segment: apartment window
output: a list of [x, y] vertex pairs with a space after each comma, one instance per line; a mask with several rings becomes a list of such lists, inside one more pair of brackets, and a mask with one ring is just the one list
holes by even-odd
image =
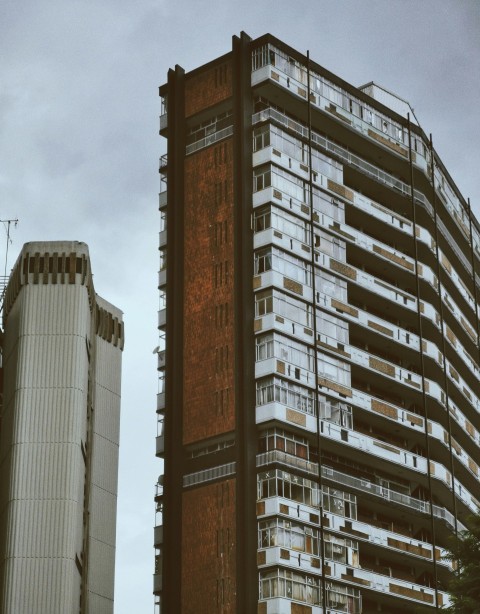
[[270, 126], [267, 124], [259, 127], [254, 130], [253, 135], [253, 152], [259, 151], [264, 148], [270, 146]]
[[271, 170], [269, 166], [263, 166], [254, 169], [253, 189], [255, 193], [256, 192], [265, 189], [271, 185]]
[[255, 313], [256, 317], [262, 316], [268, 313], [272, 313], [273, 309], [273, 293], [271, 289], [259, 292], [255, 294]]
[[275, 377], [270, 377], [257, 381], [257, 405], [259, 406], [274, 402], [280, 403], [288, 407], [307, 414], [315, 415], [315, 396], [313, 391], [296, 383], [285, 380]]
[[326, 195], [315, 188], [313, 189], [313, 205], [316, 212], [327, 216], [335, 221], [341, 222], [345, 221], [344, 203]]
[[[354, 563], [358, 566], [358, 542], [350, 539], [339, 537], [325, 532], [324, 539], [324, 548], [325, 558], [332, 561], [340, 563], [353, 565]], [[350, 558], [349, 555], [349, 550], [350, 552]]]
[[316, 282], [316, 288], [320, 290], [325, 295], [343, 302], [348, 302], [347, 283], [346, 281], [328, 273], [323, 271], [317, 271], [315, 282]]
[[320, 339], [323, 335], [327, 342], [328, 343], [332, 341], [342, 344], [349, 344], [349, 328], [347, 322], [339, 318], [324, 312], [318, 312], [317, 321], [317, 338]]
[[274, 570], [260, 573], [260, 580], [259, 595], [260, 599], [266, 599], [276, 597], [282, 597], [309, 604], [316, 605], [321, 603], [320, 578], [294, 572], [283, 568], [279, 568]]
[[345, 403], [332, 398], [328, 398], [320, 394], [319, 399], [320, 417], [322, 419], [349, 429], [353, 429], [352, 407]]
[[310, 237], [309, 226], [307, 222], [287, 212], [270, 205], [257, 209], [254, 214], [254, 232], [260, 232], [269, 228], [273, 228], [279, 231], [283, 234], [309, 245], [310, 243]]
[[307, 460], [309, 460], [308, 449], [308, 443], [306, 439], [289, 432], [282, 429], [274, 428], [263, 432], [259, 440], [259, 452], [266, 452], [272, 450], [280, 450], [297, 457]]
[[322, 500], [323, 510], [347, 518], [356, 520], [357, 516], [357, 500], [355, 495], [330, 487], [325, 487], [324, 485], [322, 492]]
[[267, 206], [256, 210], [254, 214], [254, 233], [260, 232], [269, 228], [271, 228], [271, 210], [269, 206]]
[[260, 336], [256, 338], [256, 348], [257, 362], [274, 356], [275, 357], [296, 366], [312, 371], [314, 367], [314, 354], [313, 349], [302, 344], [282, 336], [275, 333], [268, 333], [270, 334]]
[[284, 194], [293, 198], [300, 203], [310, 203], [310, 189], [308, 181], [306, 181], [284, 170], [274, 166], [272, 166], [271, 181], [272, 185], [280, 190]]
[[318, 487], [315, 482], [299, 476], [278, 469], [265, 472], [258, 473], [257, 482], [258, 489], [257, 494], [259, 499], [274, 497], [282, 497], [303, 504], [314, 507], [318, 505], [319, 497]]
[[272, 246], [259, 250], [255, 254], [255, 262], [254, 271], [257, 275], [273, 269], [289, 278], [304, 284], [311, 285], [311, 266], [303, 260], [287, 252], [282, 251], [274, 246]]
[[284, 547], [298, 552], [302, 552], [316, 556], [319, 556], [319, 531], [310, 527], [281, 518], [277, 517], [276, 518], [265, 520], [259, 522], [258, 537], [258, 549], [279, 546]]
[[321, 252], [343, 262], [346, 262], [346, 242], [317, 228], [315, 230], [315, 247]]
[[337, 612], [344, 612], [350, 614], [360, 614], [361, 610], [361, 597], [360, 590], [352, 587], [330, 582], [326, 582], [326, 596], [327, 602], [326, 607], [331, 608]]
[[350, 386], [350, 366], [347, 364], [337, 359], [324, 355], [326, 356], [319, 356], [317, 361], [318, 369], [318, 374], [341, 385]]
[[310, 327], [312, 320], [312, 306], [276, 290], [268, 289], [255, 294], [255, 312], [257, 317], [274, 312], [278, 315], [288, 318], [291, 322]]
[[252, 70], [256, 70], [260, 68], [269, 64], [275, 65], [275, 52], [269, 45], [265, 45], [256, 49], [252, 53]]

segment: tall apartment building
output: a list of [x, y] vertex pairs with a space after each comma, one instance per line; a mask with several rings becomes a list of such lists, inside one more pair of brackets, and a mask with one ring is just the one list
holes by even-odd
[[23, 248], [10, 276], [3, 304], [3, 401], [0, 436], [0, 608], [1, 614], [113, 614], [113, 600], [120, 401], [121, 363], [124, 335], [121, 312], [95, 293], [87, 245], [78, 241], [28, 242]]
[[468, 516], [479, 511], [479, 311], [480, 227], [407, 103], [372, 83], [357, 89], [269, 34], [253, 40], [242, 32], [230, 52], [187, 74], [177, 65], [161, 88], [160, 133], [167, 138], [167, 153], [160, 159], [160, 333], [157, 456], [164, 458], [164, 472], [157, 486], [155, 601], [161, 614], [268, 614], [405, 613], [422, 606], [433, 613], [449, 602], [446, 586], [453, 570], [442, 557], [449, 537], [468, 525]]

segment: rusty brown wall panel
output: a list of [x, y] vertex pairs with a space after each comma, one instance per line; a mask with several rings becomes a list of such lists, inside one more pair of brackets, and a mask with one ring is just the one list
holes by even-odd
[[[233, 188], [232, 139], [202, 150], [187, 158], [185, 162], [185, 204], [184, 253], [185, 263], [184, 286], [184, 363], [183, 443], [189, 444], [233, 430], [235, 426], [234, 399], [234, 353], [233, 290], [234, 263], [233, 254]], [[222, 306], [223, 320], [219, 321], [218, 311]], [[228, 309], [228, 321], [224, 314]]]

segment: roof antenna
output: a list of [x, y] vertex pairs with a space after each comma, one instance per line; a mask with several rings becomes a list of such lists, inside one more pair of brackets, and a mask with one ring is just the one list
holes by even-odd
[[13, 242], [10, 237], [10, 229], [12, 222], [16, 227], [18, 223], [18, 219], [14, 219], [5, 219], [7, 220], [0, 219], [0, 222], [3, 223], [7, 237], [5, 259], [4, 276], [0, 278], [0, 310], [4, 309], [3, 308], [3, 301], [6, 288], [8, 281], [7, 271], [9, 244]]

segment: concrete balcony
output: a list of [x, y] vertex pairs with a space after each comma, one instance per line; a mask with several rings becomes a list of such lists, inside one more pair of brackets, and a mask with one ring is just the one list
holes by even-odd
[[[405, 599], [405, 603], [415, 603], [431, 605], [435, 605], [435, 589], [398, 578], [393, 575], [383, 575], [372, 570], [357, 568], [353, 569], [338, 563], [331, 563], [331, 573], [332, 577], [343, 582], [351, 583], [355, 586], [387, 594]], [[444, 592], [439, 592], [439, 606], [446, 605], [450, 603], [448, 594]]]
[[166, 285], [167, 275], [167, 270], [168, 269], [164, 268], [160, 270], [158, 274], [158, 288], [160, 288]]
[[[403, 556], [406, 553], [413, 557], [417, 557], [431, 562], [433, 549], [430, 543], [407, 537], [404, 535], [363, 522], [354, 520], [350, 520], [347, 528], [344, 518], [331, 513], [327, 513], [328, 521], [328, 530], [338, 532], [344, 537], [350, 537], [350, 535], [361, 542], [364, 541], [381, 548], [398, 550]], [[451, 563], [441, 558], [446, 555], [446, 549], [435, 547], [435, 557], [438, 564], [450, 569], [452, 568]]]
[[164, 448], [165, 441], [164, 440], [164, 436], [163, 434], [156, 437], [156, 456], [159, 457], [163, 457], [165, 451]]
[[153, 592], [156, 594], [161, 593], [163, 589], [162, 574], [160, 573], [158, 574], [154, 574], [153, 577]]
[[270, 287], [276, 287], [282, 291], [286, 291], [297, 297], [302, 299], [310, 303], [313, 301], [313, 295], [311, 285], [308, 285], [305, 280], [305, 275], [302, 275], [303, 271], [298, 271], [297, 279], [293, 279], [277, 271], [271, 270], [258, 275], [254, 276], [254, 283], [255, 289], [260, 289]]
[[[339, 106], [336, 101], [332, 101], [325, 97], [316, 86], [317, 79], [312, 75], [311, 80], [310, 101], [314, 106], [328, 115], [342, 126], [360, 134], [367, 142], [371, 141], [373, 150], [378, 150], [379, 147], [400, 158], [406, 162], [408, 158], [408, 145], [404, 142], [405, 136], [402, 130], [402, 138], [396, 138], [382, 130], [378, 129], [372, 122], [368, 122]], [[288, 92], [289, 96], [294, 95], [305, 100], [307, 96], [308, 85], [285, 73], [277, 66], [266, 65], [252, 72], [252, 86], [268, 81], [276, 87], [280, 86]], [[413, 153], [413, 164], [425, 174], [429, 178], [429, 161], [417, 151]]]
[[[397, 506], [401, 509], [409, 509], [411, 513], [430, 515], [430, 506], [429, 502], [401, 493], [380, 485], [338, 471], [328, 467], [322, 467], [322, 474], [323, 478], [337, 488], [345, 488], [346, 491], [361, 495], [367, 499], [372, 497], [378, 502]], [[274, 461], [272, 452], [257, 455], [257, 467], [267, 466], [273, 462], [285, 466], [289, 470], [296, 468], [296, 464], [289, 464], [289, 455], [275, 451], [271, 451], [277, 455]], [[301, 506], [295, 501], [283, 503], [283, 513], [307, 521], [315, 508], [318, 515], [318, 507]], [[433, 516], [443, 520], [452, 531], [455, 526], [455, 521], [453, 516], [447, 509], [433, 504]], [[277, 504], [268, 502], [280, 498], [274, 497], [265, 501], [263, 514], [279, 513]], [[458, 526], [460, 531], [465, 528], [459, 521]], [[309, 467], [307, 460], [305, 466]], [[306, 512], [301, 512], [304, 507]], [[312, 475], [314, 475], [312, 466]]]
[[272, 357], [255, 363], [255, 377], [260, 378], [269, 375], [278, 374], [296, 382], [299, 384], [310, 386], [315, 385], [315, 375], [313, 371], [302, 367], [300, 367], [276, 357]]
[[268, 313], [260, 317], [257, 317], [254, 322], [254, 327], [255, 333], [265, 332], [270, 330], [274, 330], [291, 335], [293, 334], [298, 341], [301, 341], [311, 345], [313, 344], [313, 329], [282, 316], [272, 313]]
[[321, 559], [319, 554], [315, 555], [279, 546], [270, 547], [262, 549], [257, 552], [257, 564], [259, 568], [275, 565], [280, 565], [283, 567], [288, 567], [298, 571], [317, 574], [321, 572]]
[[156, 408], [157, 413], [162, 413], [165, 409], [165, 392], [161, 392], [157, 393], [157, 410]]
[[256, 407], [256, 424], [260, 424], [272, 421], [278, 421], [287, 424], [292, 424], [303, 427], [307, 431], [313, 433], [317, 433], [317, 420], [316, 416], [307, 413], [296, 408], [291, 408], [278, 402], [273, 402]]
[[163, 525], [159, 525], [154, 527], [154, 546], [157, 547], [161, 547], [163, 543]]
[[166, 113], [161, 115], [160, 114], [159, 120], [160, 118], [160, 132], [163, 132], [168, 126], [168, 114]]
[[158, 312], [158, 328], [162, 328], [166, 326], [166, 308], [162, 309], [161, 308]]
[[311, 212], [310, 206], [304, 202], [299, 200], [284, 193], [279, 188], [272, 186], [253, 193], [253, 200], [252, 204], [254, 209], [269, 203], [273, 203], [291, 212], [305, 220], [310, 220]]
[[[272, 598], [268, 599], [260, 599], [259, 602], [265, 609], [260, 610], [265, 614], [291, 614], [292, 610], [292, 604], [299, 603], [299, 607], [307, 607], [306, 605], [286, 598]], [[318, 606], [311, 606], [309, 603], [308, 608], [308, 614], [325, 614], [322, 608]], [[336, 614], [336, 610], [328, 609], [332, 614]]]
[[161, 370], [165, 369], [166, 363], [166, 350], [162, 350], [157, 352], [157, 370]]
[[166, 207], [167, 205], [167, 191], [165, 190], [159, 193], [159, 209], [162, 209]]
[[297, 237], [292, 237], [272, 227], [256, 233], [254, 236], [254, 250], [270, 245], [273, 245], [278, 247], [287, 252], [291, 252], [297, 256], [302, 255], [309, 263], [311, 259], [311, 248], [309, 244], [310, 238], [309, 233], [305, 230], [302, 240]]

